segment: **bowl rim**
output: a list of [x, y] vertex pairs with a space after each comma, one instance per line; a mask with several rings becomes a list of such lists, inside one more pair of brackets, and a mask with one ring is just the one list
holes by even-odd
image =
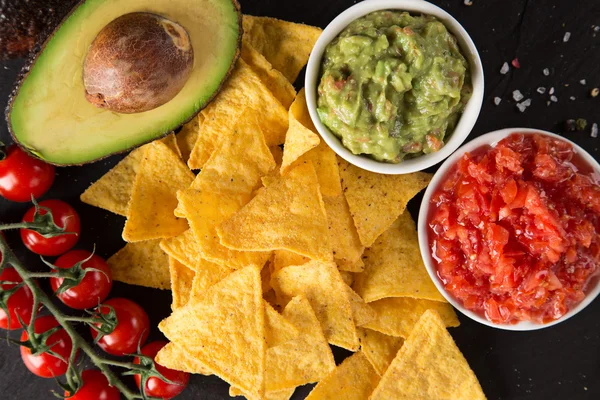
[[437, 274], [429, 247], [429, 236], [427, 226], [431, 196], [443, 181], [447, 173], [465, 153], [485, 145], [496, 146], [499, 141], [514, 133], [537, 133], [564, 141], [572, 145], [575, 152], [583, 158], [596, 172], [600, 174], [600, 163], [591, 156], [588, 152], [572, 141], [554, 133], [543, 130], [542, 129], [518, 128], [506, 128], [490, 132], [476, 138], [462, 146], [443, 163], [435, 174], [426, 190], [419, 211], [418, 226], [418, 236], [420, 252], [428, 274], [438, 290], [447, 301], [464, 315], [482, 324], [498, 329], [512, 331], [532, 331], [546, 328], [556, 325], [569, 319], [587, 307], [600, 293], [600, 280], [593, 289], [589, 290], [584, 299], [577, 305], [560, 318], [546, 324], [535, 323], [530, 321], [522, 321], [515, 324], [496, 324], [476, 313], [466, 308], [447, 292]]
[[[426, 1], [420, 0], [368, 0], [357, 4], [347, 9], [330, 22], [317, 41], [310, 55], [306, 70], [305, 83], [306, 100], [310, 116], [321, 137], [338, 155], [350, 163], [368, 171], [385, 174], [404, 174], [423, 170], [441, 162], [456, 150], [466, 139], [475, 125], [483, 105], [484, 93], [484, 76], [483, 67], [479, 53], [471, 37], [457, 20], [444, 10]], [[473, 90], [472, 96], [467, 103], [455, 129], [446, 141], [444, 147], [437, 152], [421, 156], [395, 164], [381, 162], [373, 159], [364, 154], [356, 155], [349, 151], [333, 133], [321, 122], [316, 110], [317, 106], [316, 94], [321, 66], [321, 61], [326, 47], [348, 24], [357, 19], [372, 12], [382, 10], [399, 10], [432, 15], [441, 20], [450, 32], [457, 38], [462, 52], [470, 65]]]

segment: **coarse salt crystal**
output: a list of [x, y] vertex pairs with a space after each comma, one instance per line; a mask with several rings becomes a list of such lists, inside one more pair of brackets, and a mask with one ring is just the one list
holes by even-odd
[[594, 29], [595, 32], [600, 32], [600, 26], [595, 26]]
[[529, 107], [531, 105], [532, 101], [531, 99], [527, 99], [522, 102], [517, 104], [517, 108], [518, 108], [520, 112], [524, 112], [528, 106]]
[[580, 79], [580, 84], [582, 85], [586, 85], [587, 81], [586, 83], [586, 79], [582, 79], [581, 81]]
[[563, 42], [568, 42], [571, 36], [571, 33], [569, 32], [565, 32], [563, 39]]
[[502, 99], [499, 97], [494, 97], [494, 101], [493, 99], [495, 105], [497, 106], [501, 103]]
[[550, 100], [553, 102], [558, 102], [558, 98], [557, 97], [553, 95], [553, 96], [550, 97]]
[[547, 68], [546, 67], [543, 71], [543, 73], [545, 76], [549, 76], [550, 74], [550, 70]]
[[554, 94], [555, 90], [554, 87], [551, 87], [549, 91], [549, 93], [550, 95]]
[[544, 87], [539, 87], [538, 86], [537, 91], [540, 94], [544, 94], [546, 92], [546, 88]]
[[591, 137], [595, 138], [598, 137], [598, 124], [596, 123], [594, 123], [591, 128]]
[[512, 94], [515, 101], [519, 101], [523, 99], [524, 97], [522, 93], [518, 90], [514, 90]]
[[502, 66], [500, 70], [500, 73], [504, 75], [507, 74], [510, 68], [508, 63], [506, 61]]
[[467, 6], [471, 6], [473, 4], [472, 0], [464, 0], [464, 4]]
[[576, 97], [574, 96], [570, 96], [570, 100], [572, 101], [576, 100]]

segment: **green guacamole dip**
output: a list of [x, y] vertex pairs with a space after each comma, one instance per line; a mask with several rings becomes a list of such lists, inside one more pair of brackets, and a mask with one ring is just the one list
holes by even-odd
[[332, 132], [342, 139], [343, 145], [355, 154], [368, 154], [379, 161], [398, 163], [406, 159], [437, 151], [444, 145], [444, 139], [453, 131], [472, 92], [468, 63], [460, 51], [456, 39], [439, 20], [431, 16], [413, 16], [406, 12], [392, 11], [378, 11], [355, 20], [327, 47], [322, 64], [321, 79], [318, 90], [318, 113], [321, 120]]

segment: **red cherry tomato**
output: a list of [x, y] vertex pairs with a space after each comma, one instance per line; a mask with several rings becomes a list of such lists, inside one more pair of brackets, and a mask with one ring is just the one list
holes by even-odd
[[[103, 272], [92, 271], [88, 272], [77, 286], [71, 288], [57, 296], [63, 303], [72, 308], [77, 309], [85, 309], [94, 307], [107, 298], [112, 286], [112, 276], [110, 268], [106, 262], [100, 257], [85, 250], [74, 250], [66, 253], [57, 259], [54, 264], [56, 267], [67, 269], [91, 256], [89, 260], [82, 264], [83, 269], [92, 268]], [[54, 293], [58, 289], [63, 282], [65, 278], [51, 278], [50, 283]]]
[[55, 178], [55, 167], [29, 155], [15, 144], [6, 149], [6, 157], [0, 163], [0, 195], [11, 201], [20, 202], [30, 202], [32, 195], [37, 198], [45, 194], [52, 185]]
[[[73, 232], [76, 234], [65, 234], [49, 238], [45, 238], [39, 234], [31, 230], [25, 229], [20, 230], [22, 241], [29, 250], [37, 254], [45, 256], [57, 256], [64, 253], [73, 247], [78, 242], [80, 231], [80, 218], [76, 211], [68, 204], [60, 200], [46, 200], [39, 203], [39, 206], [48, 208], [52, 213], [53, 219], [57, 226], [64, 228], [66, 232]], [[23, 222], [33, 222], [33, 218], [35, 213], [35, 207], [31, 207], [26, 213], [23, 218]], [[46, 210], [40, 210], [40, 214], [45, 215]]]
[[[150, 324], [148, 316], [144, 310], [137, 304], [125, 298], [114, 298], [105, 302], [104, 305], [111, 306], [115, 311], [118, 323], [112, 333], [105, 335], [98, 341], [98, 345], [105, 351], [110, 354], [120, 356], [136, 353], [139, 346], [143, 345], [148, 337]], [[108, 314], [110, 310], [106, 307], [101, 306], [99, 311], [103, 314]], [[94, 340], [99, 335], [94, 329], [90, 328]]]
[[70, 393], [66, 391], [64, 396], [71, 400], [120, 400], [120, 391], [115, 387], [110, 386], [108, 380], [100, 370], [85, 370], [82, 374], [83, 385], [73, 396], [69, 397]]
[[[173, 370], [165, 367], [155, 362], [155, 366], [158, 372], [173, 383], [168, 383], [156, 377], [151, 377], [146, 381], [145, 395], [151, 397], [165, 399], [170, 399], [181, 393], [186, 388], [189, 378], [189, 373]], [[141, 349], [141, 354], [150, 357], [154, 359], [156, 355], [167, 343], [166, 341], [155, 341], [148, 344]], [[139, 389], [141, 385], [141, 375], [133, 376]], [[133, 362], [138, 365], [140, 361], [137, 356]]]
[[[20, 328], [22, 326], [19, 320], [19, 316], [27, 325], [31, 321], [31, 317], [33, 308], [33, 296], [31, 291], [28, 287], [24, 285], [10, 296], [7, 303], [10, 319], [10, 325], [8, 315], [4, 310], [0, 309], [0, 328], [12, 330]], [[11, 267], [5, 267], [0, 274], [0, 281], [13, 282], [15, 284], [1, 284], [1, 290], [7, 290], [12, 288], [23, 281], [15, 269]], [[0, 258], [1, 261], [1, 253]]]
[[[39, 355], [33, 355], [28, 347], [21, 346], [20, 350], [22, 359], [28, 369], [36, 375], [45, 378], [49, 378], [61, 376], [67, 371], [68, 365], [65, 361], [47, 353], [43, 353]], [[49, 337], [46, 344], [50, 346], [50, 350], [66, 360], [70, 357], [72, 347], [72, 343], [71, 339], [65, 330], [61, 328]], [[41, 316], [34, 323], [34, 328], [36, 333], [43, 333], [59, 325], [54, 316]], [[27, 331], [23, 331], [20, 341], [24, 341], [28, 339]]]

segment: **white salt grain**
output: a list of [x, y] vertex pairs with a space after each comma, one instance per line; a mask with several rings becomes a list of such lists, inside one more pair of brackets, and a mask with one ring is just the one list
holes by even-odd
[[591, 128], [591, 137], [595, 138], [598, 137], [598, 124], [596, 123], [594, 123]]
[[522, 102], [517, 104], [517, 108], [518, 108], [520, 112], [524, 112], [526, 109], [526, 108], [530, 106], [532, 101], [531, 99], [527, 99]]
[[472, 0], [464, 0], [464, 4], [467, 6], [471, 6], [473, 4]]
[[537, 91], [540, 94], [544, 94], [546, 92], [546, 88], [544, 87], [539, 87], [538, 86]]
[[554, 94], [555, 90], [554, 87], [551, 87], [549, 91], [549, 93], [550, 95]]
[[571, 36], [571, 33], [569, 32], [565, 32], [563, 39], [563, 42], [568, 42]]
[[500, 72], [500, 73], [504, 75], [507, 74], [510, 68], [508, 63], [506, 61], [502, 66]]
[[557, 97], [553, 95], [553, 96], [550, 97], [550, 100], [553, 102], [558, 102], [558, 98]]
[[519, 101], [523, 99], [524, 97], [522, 93], [518, 90], [514, 90], [512, 94], [515, 101]]
[[546, 76], [549, 76], [550, 74], [550, 72], [548, 68], [546, 68], [543, 70], [543, 74]]
[[586, 83], [586, 79], [582, 79], [581, 81], [580, 79], [580, 84], [582, 85], [586, 85], [587, 81]]
[[501, 103], [502, 99], [499, 97], [494, 97], [494, 101], [493, 99], [495, 105], [497, 106]]
[[576, 100], [576, 97], [574, 96], [570, 96], [570, 100], [572, 101]]

